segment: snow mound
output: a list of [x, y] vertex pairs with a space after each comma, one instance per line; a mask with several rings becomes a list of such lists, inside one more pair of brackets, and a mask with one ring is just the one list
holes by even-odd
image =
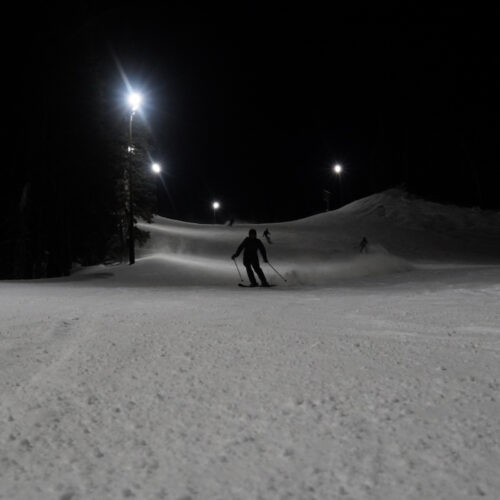
[[[138, 248], [136, 265], [109, 266], [105, 269], [85, 269], [73, 276], [80, 278], [99, 275], [112, 285], [135, 284], [142, 286], [186, 285], [191, 286], [228, 285], [240, 282], [240, 275], [247, 280], [241, 257], [234, 263], [230, 258], [251, 227], [255, 229], [267, 248], [269, 260], [275, 269], [264, 264], [263, 269], [271, 283], [286, 285], [334, 285], [340, 280], [359, 279], [367, 276], [409, 271], [417, 263], [444, 263], [491, 264], [500, 262], [500, 213], [442, 205], [411, 197], [401, 190], [390, 190], [355, 201], [337, 210], [294, 221], [268, 224], [204, 225], [173, 220], [156, 216], [152, 224], [138, 223], [141, 228], [152, 236], [143, 248]], [[368, 252], [360, 254], [359, 243], [364, 236], [368, 239]], [[271, 242], [267, 242], [263, 235], [266, 228], [271, 232]]]
[[295, 268], [285, 273], [288, 284], [313, 285], [329, 285], [337, 283], [341, 280], [347, 280], [351, 279], [397, 272], [403, 272], [411, 270], [413, 267], [408, 261], [385, 253], [373, 253], [353, 256], [347, 259], [321, 263], [313, 263], [310, 265], [295, 266]]

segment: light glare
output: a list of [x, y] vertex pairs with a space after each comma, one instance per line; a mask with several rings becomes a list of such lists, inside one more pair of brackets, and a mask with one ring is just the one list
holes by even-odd
[[213, 202], [212, 206], [214, 210], [216, 210], [220, 207], [220, 203], [216, 201], [214, 202]]
[[129, 93], [128, 101], [130, 106], [133, 111], [135, 111], [138, 109], [142, 102], [142, 96], [138, 93], [134, 92], [130, 94]]
[[159, 174], [161, 171], [161, 166], [157, 163], [153, 163], [151, 168], [154, 173]]
[[336, 174], [340, 174], [342, 171], [342, 166], [338, 164], [336, 164], [333, 169]]

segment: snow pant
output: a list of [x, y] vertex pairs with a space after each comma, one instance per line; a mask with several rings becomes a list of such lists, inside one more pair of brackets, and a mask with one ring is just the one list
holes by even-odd
[[259, 264], [259, 260], [253, 261], [247, 261], [243, 263], [246, 269], [250, 283], [255, 285], [257, 284], [254, 273], [254, 269], [262, 284], [266, 284], [267, 282], [266, 278]]

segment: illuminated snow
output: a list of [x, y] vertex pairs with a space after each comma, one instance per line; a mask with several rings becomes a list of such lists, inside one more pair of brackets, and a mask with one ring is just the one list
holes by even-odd
[[[142, 225], [153, 236], [134, 265], [99, 266], [80, 270], [68, 278], [38, 281], [0, 282], [0, 499], [258, 499], [328, 499], [441, 499], [498, 498], [500, 486], [500, 215], [411, 200], [395, 190], [361, 200], [339, 210], [298, 221], [252, 226], [235, 222], [233, 226], [191, 224], [157, 218], [153, 225]], [[266, 244], [271, 263], [288, 279], [285, 284], [267, 265], [263, 267], [270, 281], [280, 286], [272, 289], [238, 289], [239, 275], [230, 257], [251, 227], [270, 230], [273, 245]], [[363, 235], [369, 239], [369, 254], [359, 254], [358, 245]]]

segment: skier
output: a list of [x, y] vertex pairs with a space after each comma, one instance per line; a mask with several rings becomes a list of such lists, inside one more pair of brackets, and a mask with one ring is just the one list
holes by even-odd
[[258, 285], [253, 271], [255, 270], [261, 282], [261, 286], [266, 287], [270, 286], [267, 281], [265, 276], [259, 264], [258, 251], [260, 251], [264, 262], [267, 263], [267, 254], [264, 246], [260, 239], [257, 238], [257, 234], [255, 229], [249, 229], [249, 236], [245, 238], [231, 258], [236, 259], [241, 252], [244, 251], [243, 256], [243, 263], [246, 269], [250, 283], [249, 287], [257, 287]]
[[270, 238], [270, 233], [268, 229], [266, 228], [264, 232], [263, 231], [263, 235], [266, 239], [269, 244], [272, 244], [272, 242]]
[[366, 254], [368, 251], [368, 241], [366, 237], [363, 237], [359, 245], [359, 252], [361, 253], [365, 252]]

